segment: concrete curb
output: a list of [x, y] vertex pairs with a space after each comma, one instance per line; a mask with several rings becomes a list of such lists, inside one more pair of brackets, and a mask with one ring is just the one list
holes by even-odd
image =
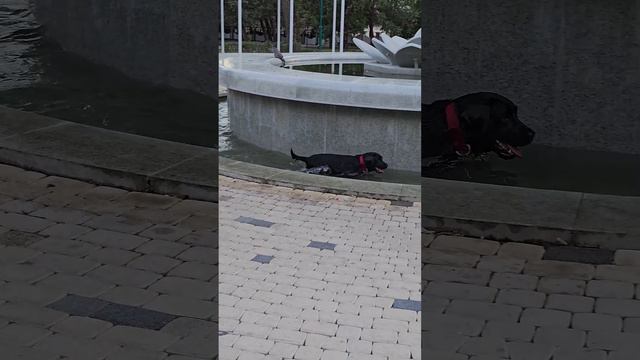
[[640, 197], [629, 197], [502, 186], [427, 178], [423, 178], [422, 187], [422, 225], [424, 229], [432, 231], [456, 232], [464, 235], [508, 241], [538, 242], [613, 249], [640, 249]]
[[72, 178], [96, 184], [121, 188], [133, 191], [150, 192], [213, 202], [218, 202], [217, 165], [217, 150], [134, 135], [78, 124], [11, 109], [0, 106], [0, 162], [47, 174]]
[[384, 200], [415, 202], [420, 202], [420, 186], [401, 184], [376, 182], [314, 175], [288, 170], [278, 169], [220, 157], [219, 162], [219, 174], [231, 178], [298, 189], [361, 197]]

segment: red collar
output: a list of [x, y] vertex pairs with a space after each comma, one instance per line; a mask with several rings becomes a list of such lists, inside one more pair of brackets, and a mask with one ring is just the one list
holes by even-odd
[[368, 173], [368, 170], [365, 163], [364, 156], [365, 155], [358, 155], [359, 167], [360, 171], [364, 173]]
[[470, 145], [466, 144], [464, 140], [464, 136], [462, 130], [460, 126], [460, 122], [456, 108], [454, 102], [450, 102], [446, 107], [445, 110], [448, 132], [453, 145], [455, 151], [458, 155], [463, 156], [468, 155], [471, 151]]

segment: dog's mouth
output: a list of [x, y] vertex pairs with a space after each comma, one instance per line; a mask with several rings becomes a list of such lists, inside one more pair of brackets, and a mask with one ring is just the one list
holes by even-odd
[[499, 141], [501, 140], [496, 140], [494, 149], [497, 154], [501, 157], [505, 159], [512, 159], [516, 157], [521, 158], [523, 157], [521, 150], [518, 148], [509, 144]]
[[384, 173], [384, 169], [378, 168], [380, 167], [375, 167], [375, 171], [378, 173]]

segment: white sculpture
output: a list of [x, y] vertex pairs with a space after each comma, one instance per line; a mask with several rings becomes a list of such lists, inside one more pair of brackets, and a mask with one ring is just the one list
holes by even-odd
[[398, 36], [391, 37], [383, 32], [380, 36], [382, 41], [376, 38], [372, 40], [374, 47], [361, 40], [354, 38], [353, 40], [355, 44], [359, 49], [367, 54], [379, 63], [385, 64], [389, 64], [401, 67], [419, 67], [421, 60], [421, 28], [412, 38], [408, 40]]

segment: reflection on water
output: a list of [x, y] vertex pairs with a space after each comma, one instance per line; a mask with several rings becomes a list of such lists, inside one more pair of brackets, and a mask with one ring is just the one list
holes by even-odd
[[524, 148], [524, 159], [503, 160], [494, 155], [489, 156], [488, 161], [472, 160], [466, 161], [454, 168], [434, 170], [427, 170], [424, 175], [437, 178], [503, 185], [593, 193], [634, 196], [640, 196], [640, 155], [621, 154], [608, 152], [557, 148], [540, 145], [531, 145]]
[[[227, 103], [226, 101], [219, 104], [219, 144], [220, 156], [222, 156], [236, 160], [288, 170], [302, 170], [304, 167], [304, 163], [292, 160], [288, 155], [278, 152], [266, 150], [241, 140], [234, 136], [231, 130], [231, 125], [229, 120]], [[420, 174], [414, 172], [394, 170], [387, 170], [382, 174], [378, 174], [372, 173], [359, 178], [363, 180], [410, 184], [420, 184]]]
[[0, 7], [0, 104], [11, 107], [84, 124], [152, 137], [210, 147], [217, 147], [216, 116], [216, 100], [193, 92], [151, 85], [131, 79], [119, 72], [107, 67], [96, 65], [63, 51], [58, 47], [42, 39], [40, 27], [33, 16], [31, 0], [2, 0]]
[[337, 63], [333, 64], [320, 64], [306, 65], [292, 66], [291, 69], [296, 70], [329, 74], [340, 74], [340, 70], [342, 75], [357, 76], [363, 76], [364, 72], [364, 64], [348, 64], [350, 63], [342, 64]]

